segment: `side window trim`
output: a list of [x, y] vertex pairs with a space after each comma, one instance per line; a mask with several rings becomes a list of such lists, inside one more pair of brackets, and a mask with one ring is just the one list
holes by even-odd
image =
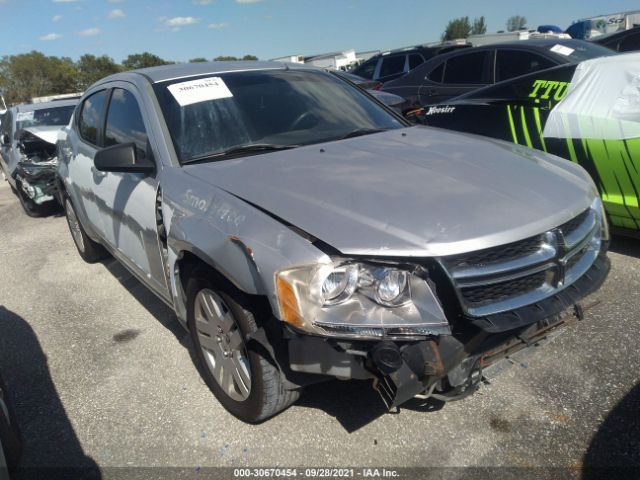
[[102, 125], [103, 145], [106, 132], [106, 125], [109, 111], [111, 107], [111, 102], [113, 94], [116, 89], [120, 89], [125, 91], [132, 95], [136, 102], [147, 138], [145, 153], [147, 160], [153, 161], [158, 169], [161, 167], [159, 160], [156, 159], [156, 154], [154, 151], [152, 137], [148, 123], [148, 119], [145, 118], [144, 110], [139, 93], [135, 87], [129, 87], [128, 82], [126, 87], [122, 82], [119, 82], [110, 87], [110, 91], [108, 97], [108, 102], [104, 112], [103, 127]]
[[[104, 131], [106, 122], [106, 116], [111, 97], [112, 91], [112, 87], [107, 87], [105, 88], [96, 90], [82, 100], [78, 105], [78, 115], [74, 115], [75, 128], [81, 141], [89, 145], [98, 149], [103, 148]], [[96, 143], [91, 142], [82, 135], [80, 125], [82, 114], [85, 107], [86, 100], [87, 100], [92, 96], [101, 92], [105, 92], [105, 107], [99, 121], [96, 133]]]

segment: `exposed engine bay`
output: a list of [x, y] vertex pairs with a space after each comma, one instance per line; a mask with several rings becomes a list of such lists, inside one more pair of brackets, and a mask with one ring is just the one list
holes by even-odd
[[17, 164], [13, 175], [19, 188], [36, 204], [41, 204], [55, 200], [55, 174], [58, 163], [55, 141], [57, 133], [45, 130], [40, 131], [37, 127], [33, 127], [20, 130], [16, 132], [16, 138], [18, 142], [18, 150], [21, 157]]

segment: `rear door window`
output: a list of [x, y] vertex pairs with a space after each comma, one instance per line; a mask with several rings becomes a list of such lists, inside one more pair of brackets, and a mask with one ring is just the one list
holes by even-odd
[[98, 145], [99, 139], [99, 132], [106, 102], [107, 91], [103, 90], [89, 96], [83, 103], [78, 123], [79, 132], [81, 137], [86, 141], [94, 145]]
[[382, 78], [403, 73], [406, 59], [406, 55], [397, 55], [383, 58], [379, 76]]
[[636, 51], [640, 50], [640, 32], [630, 35], [621, 42], [618, 48], [619, 51], [622, 52]]
[[139, 106], [135, 96], [129, 91], [116, 87], [113, 91], [110, 102], [107, 117], [105, 133], [105, 146], [110, 146], [118, 144], [131, 143], [135, 144], [137, 156], [141, 158], [146, 156], [148, 138]]
[[536, 53], [520, 50], [505, 50], [497, 49], [496, 72], [496, 82], [513, 78], [556, 66], [556, 63]]
[[370, 60], [364, 63], [355, 69], [354, 68], [353, 73], [363, 78], [371, 80], [374, 75], [378, 61], [377, 57], [376, 59]]
[[424, 60], [422, 56], [418, 54], [410, 54], [409, 57], [409, 70], [412, 70], [423, 63], [424, 63]]
[[443, 79], [444, 71], [445, 62], [441, 63], [428, 74], [427, 77], [430, 81], [440, 83], [442, 83]]
[[490, 83], [487, 68], [492, 51], [482, 51], [480, 52], [472, 52], [463, 54], [447, 60], [444, 75], [444, 84], [485, 84]]

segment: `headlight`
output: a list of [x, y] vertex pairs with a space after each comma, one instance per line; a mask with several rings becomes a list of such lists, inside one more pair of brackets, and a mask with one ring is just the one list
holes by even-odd
[[610, 239], [609, 228], [606, 214], [603, 203], [599, 195], [593, 200], [591, 205], [591, 209], [595, 211], [597, 214], [601, 223], [601, 237], [603, 241], [607, 241]]
[[340, 336], [353, 335], [364, 337], [433, 335], [450, 334], [449, 325], [438, 301], [426, 280], [425, 271], [415, 266], [401, 267], [338, 260], [333, 263], [300, 267], [281, 271], [276, 274], [276, 280], [280, 317], [286, 322], [300, 329], [313, 333]]

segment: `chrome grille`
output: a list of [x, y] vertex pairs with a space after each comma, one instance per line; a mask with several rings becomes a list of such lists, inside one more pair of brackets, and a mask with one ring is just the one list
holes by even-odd
[[498, 247], [481, 250], [467, 254], [441, 258], [441, 264], [452, 280], [464, 312], [468, 315], [478, 317], [490, 315], [532, 304], [550, 296], [574, 282], [590, 268], [600, 251], [602, 221], [599, 208], [595, 206], [584, 211], [569, 221], [554, 229], [523, 240]]

